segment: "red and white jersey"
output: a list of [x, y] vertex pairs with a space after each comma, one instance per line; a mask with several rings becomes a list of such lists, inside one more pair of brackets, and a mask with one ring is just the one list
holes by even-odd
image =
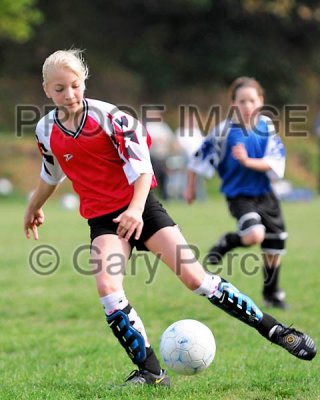
[[[97, 100], [83, 99], [84, 111], [79, 127], [75, 133], [66, 129], [58, 118], [58, 110], [54, 109], [39, 121], [36, 128], [36, 135], [43, 158], [41, 173], [41, 178], [50, 185], [55, 185], [63, 181], [66, 176], [71, 180], [74, 189], [80, 199], [80, 214], [87, 219], [103, 215], [117, 210], [129, 204], [132, 198], [134, 190], [133, 184], [142, 173], [153, 173], [149, 151], [151, 140], [145, 128], [133, 117], [121, 111], [114, 105]], [[156, 187], [156, 182], [154, 176], [150, 187]]]

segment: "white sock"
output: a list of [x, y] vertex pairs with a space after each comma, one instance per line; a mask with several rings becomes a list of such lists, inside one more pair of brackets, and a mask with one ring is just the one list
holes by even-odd
[[221, 278], [217, 275], [206, 273], [202, 283], [201, 284], [197, 289], [193, 291], [196, 294], [210, 298], [214, 295], [215, 292], [218, 288], [220, 281], [221, 283]]
[[121, 290], [100, 298], [100, 300], [103, 305], [106, 315], [109, 315], [118, 310], [121, 310], [125, 308], [129, 303], [123, 290]]

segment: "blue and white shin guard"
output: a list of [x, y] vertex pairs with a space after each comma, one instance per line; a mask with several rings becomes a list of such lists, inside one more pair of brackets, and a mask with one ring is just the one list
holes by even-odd
[[144, 362], [146, 359], [146, 347], [150, 347], [143, 323], [135, 311], [129, 303], [123, 290], [118, 291], [100, 298], [100, 300], [104, 308], [107, 322], [114, 334], [126, 351], [133, 363], [138, 364]]
[[121, 290], [100, 298], [104, 308], [107, 322], [113, 333], [126, 351], [133, 363], [137, 365], [141, 369], [146, 370], [154, 374], [159, 375], [161, 372], [161, 368], [158, 360], [149, 342], [143, 323], [141, 319], [133, 307], [129, 303], [123, 290]]
[[263, 315], [262, 311], [258, 307], [249, 297], [243, 294], [235, 287], [233, 285], [222, 278], [219, 279], [222, 279], [214, 293], [209, 299], [210, 302], [230, 315], [253, 327], [257, 328], [261, 321], [262, 321]]
[[126, 351], [133, 363], [138, 364], [143, 363], [146, 359], [146, 345], [145, 340], [142, 334], [130, 324], [129, 315], [133, 309], [129, 304], [125, 309], [116, 311], [107, 317], [107, 321], [109, 326], [120, 343]]

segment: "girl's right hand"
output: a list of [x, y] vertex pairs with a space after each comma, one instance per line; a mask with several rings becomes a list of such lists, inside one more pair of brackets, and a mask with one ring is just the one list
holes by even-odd
[[192, 204], [196, 197], [196, 193], [195, 188], [191, 185], [187, 185], [187, 186], [184, 192], [184, 197], [188, 204]]
[[192, 204], [196, 197], [196, 173], [192, 171], [188, 171], [187, 178], [187, 184], [184, 193], [184, 197], [188, 204]]
[[113, 219], [113, 222], [117, 223], [118, 225], [117, 233], [119, 237], [124, 239], [128, 242], [131, 237], [134, 234], [135, 239], [138, 240], [141, 234], [143, 226], [142, 211], [141, 209], [137, 209], [129, 206], [127, 210], [126, 210], [117, 217]]
[[31, 230], [33, 234], [34, 240], [38, 240], [39, 236], [38, 235], [38, 226], [42, 225], [44, 222], [44, 214], [42, 208], [38, 209], [39, 210], [34, 211], [27, 209], [27, 210], [24, 217], [24, 230], [26, 238], [28, 239], [30, 238], [30, 234], [29, 230]]

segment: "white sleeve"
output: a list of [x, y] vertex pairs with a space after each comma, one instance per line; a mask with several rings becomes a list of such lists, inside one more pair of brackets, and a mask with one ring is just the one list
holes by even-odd
[[227, 135], [228, 127], [228, 121], [225, 120], [213, 129], [204, 140], [201, 145], [199, 149], [192, 155], [188, 164], [188, 169], [198, 174], [205, 176], [206, 178], [210, 178], [214, 176], [215, 171], [218, 166], [224, 155], [224, 149]]
[[285, 149], [280, 137], [275, 132], [274, 128], [272, 123], [272, 127], [270, 124], [269, 132], [270, 132], [266, 149], [265, 154], [263, 158], [269, 165], [271, 169], [267, 173], [268, 177], [272, 180], [281, 179], [284, 177], [285, 167]]
[[48, 116], [46, 116], [41, 120], [40, 120], [36, 128], [36, 137], [38, 142], [38, 146], [40, 151], [42, 155], [42, 165], [40, 175], [43, 180], [50, 185], [56, 185], [62, 182], [66, 177], [59, 164], [56, 158], [53, 154], [50, 147], [50, 136], [51, 128]]
[[111, 138], [117, 149], [120, 157], [124, 163], [123, 168], [129, 184], [133, 184], [140, 175], [144, 173], [149, 173], [153, 174], [153, 170], [150, 157], [148, 142], [150, 138], [145, 127], [137, 120], [130, 115], [118, 110], [112, 112], [111, 118], [112, 124], [112, 129]]

